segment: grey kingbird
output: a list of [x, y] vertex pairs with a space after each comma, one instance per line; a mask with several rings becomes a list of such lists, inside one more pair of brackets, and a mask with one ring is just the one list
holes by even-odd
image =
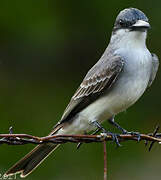
[[[114, 120], [115, 115], [125, 110], [135, 103], [142, 95], [146, 89], [150, 86], [155, 78], [159, 64], [157, 56], [149, 51], [146, 46], [147, 31], [150, 27], [148, 19], [143, 12], [135, 8], [128, 8], [120, 12], [116, 19], [109, 44], [99, 61], [90, 69], [77, 90], [71, 99], [60, 120], [49, 135], [78, 134], [83, 134], [97, 129], [103, 121], [108, 120], [117, 127], [124, 133], [130, 133], [119, 126]], [[46, 144], [39, 145], [19, 161], [5, 173], [7, 175], [11, 175], [17, 173], [21, 173], [21, 177], [25, 177], [30, 173], [52, 152], [60, 145], [48, 143]]]

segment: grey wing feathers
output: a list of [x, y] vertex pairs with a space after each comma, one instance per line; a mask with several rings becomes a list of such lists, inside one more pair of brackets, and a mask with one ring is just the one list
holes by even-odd
[[157, 55], [152, 53], [152, 67], [151, 74], [149, 82], [148, 87], [150, 87], [154, 80], [156, 76], [156, 74], [158, 70], [159, 64], [159, 60], [157, 56]]
[[[118, 74], [121, 70], [123, 65], [123, 61], [118, 57], [114, 56], [116, 57], [110, 61], [109, 62], [106, 66], [101, 67], [101, 70], [99, 66], [99, 70], [97, 73], [97, 63], [95, 68], [95, 65], [89, 72], [86, 76], [78, 89], [72, 98], [74, 100], [76, 100], [83, 97], [88, 96], [91, 94], [93, 94], [99, 92], [104, 89], [104, 88], [106, 85], [110, 80], [112, 76]], [[108, 85], [111, 86], [111, 84]]]
[[[124, 63], [123, 59], [119, 56], [112, 56], [108, 61], [104, 59], [101, 60], [97, 62], [89, 72], [88, 72], [80, 86], [75, 93], [72, 98], [70, 102], [65, 110], [61, 120], [60, 123], [66, 119], [73, 110], [75, 111], [76, 108], [79, 109], [81, 109], [80, 106], [79, 104], [84, 102], [83, 108], [85, 108], [88, 104], [88, 98], [91, 98], [92, 100], [92, 95], [101, 93], [104, 89], [109, 88], [110, 88], [113, 83], [114, 83], [116, 79], [123, 67]], [[79, 105], [79, 108], [77, 108], [78, 107]]]

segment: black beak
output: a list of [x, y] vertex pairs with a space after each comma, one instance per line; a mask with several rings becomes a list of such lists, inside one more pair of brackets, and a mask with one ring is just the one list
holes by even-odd
[[137, 20], [139, 21], [135, 21], [137, 22], [131, 26], [131, 30], [141, 30], [150, 29], [151, 27], [149, 23], [145, 21], [141, 20]]

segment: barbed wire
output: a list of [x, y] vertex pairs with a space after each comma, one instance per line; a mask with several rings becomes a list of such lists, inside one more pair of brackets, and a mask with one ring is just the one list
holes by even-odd
[[[98, 135], [56, 135], [41, 137], [35, 136], [28, 134], [13, 134], [12, 126], [9, 130], [9, 134], [0, 134], [0, 144], [16, 145], [35, 144], [41, 144], [51, 142], [49, 143], [62, 144], [69, 142], [72, 143], [96, 143], [106, 141], [113, 141], [113, 137], [104, 133], [102, 133]], [[151, 142], [151, 144], [149, 149], [150, 151], [154, 143], [158, 143], [161, 144], [161, 133], [158, 133], [159, 127], [156, 127], [154, 132], [152, 133], [144, 134], [140, 134], [139, 141], [140, 141], [144, 140], [146, 145], [149, 143], [147, 142]], [[127, 141], [131, 140], [134, 141], [138, 141], [138, 136], [134, 134], [119, 134], [117, 137], [120, 143], [121, 142]]]

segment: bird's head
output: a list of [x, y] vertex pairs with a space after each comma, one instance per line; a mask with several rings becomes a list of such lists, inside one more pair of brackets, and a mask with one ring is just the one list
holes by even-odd
[[150, 25], [148, 19], [145, 14], [141, 11], [135, 8], [129, 8], [122, 10], [118, 15], [115, 22], [112, 35], [116, 37], [113, 39], [119, 39], [124, 41], [124, 39], [126, 43], [129, 41], [133, 42], [134, 41], [141, 44], [143, 42], [145, 43], [147, 31], [150, 27]]
[[116, 19], [114, 26], [114, 31], [116, 31], [120, 29], [128, 29], [130, 31], [145, 31], [149, 29], [150, 27], [150, 23], [149, 25], [148, 19], [145, 14], [141, 11], [135, 8], [127, 8], [129, 9], [125, 9], [119, 13]]

